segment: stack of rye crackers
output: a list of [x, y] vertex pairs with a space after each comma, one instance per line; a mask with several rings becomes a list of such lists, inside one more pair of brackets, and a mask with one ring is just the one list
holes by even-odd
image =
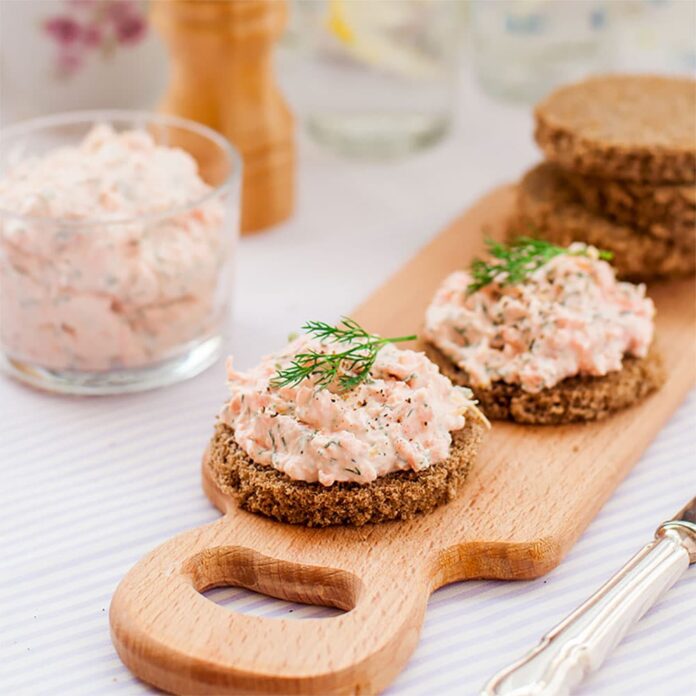
[[535, 107], [535, 137], [547, 160], [530, 170], [520, 181], [516, 213], [510, 225], [510, 236], [534, 236], [562, 245], [578, 240], [612, 252], [618, 276], [638, 281], [692, 274], [696, 266], [696, 96], [696, 82], [690, 79], [639, 75], [608, 75], [560, 88]]

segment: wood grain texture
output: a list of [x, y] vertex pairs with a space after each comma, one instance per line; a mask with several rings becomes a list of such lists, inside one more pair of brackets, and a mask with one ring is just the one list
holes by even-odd
[[[124, 578], [113, 599], [110, 613], [113, 641], [123, 661], [139, 677], [167, 691], [186, 694], [276, 693], [288, 694], [369, 694], [384, 689], [403, 667], [417, 643], [429, 593], [448, 582], [471, 578], [526, 579], [544, 574], [557, 565], [686, 394], [694, 380], [696, 366], [693, 280], [650, 288], [658, 307], [658, 331], [669, 374], [664, 388], [638, 406], [600, 423], [555, 427], [532, 427], [496, 422], [481, 451], [478, 463], [458, 499], [429, 515], [410, 521], [355, 528], [308, 529], [281, 524], [241, 511], [204, 476], [203, 485], [209, 498], [225, 515], [215, 523], [177, 536], [146, 556]], [[514, 197], [506, 187], [488, 195], [426, 247], [352, 315], [369, 329], [388, 335], [400, 335], [418, 328], [432, 293], [445, 274], [466, 264], [482, 247], [481, 230], [500, 236]], [[208, 600], [199, 592], [220, 585], [240, 586], [285, 599], [340, 607], [348, 611], [333, 618], [298, 621], [238, 615]]]
[[[166, 41], [170, 56], [170, 84], [160, 106], [163, 112], [178, 115], [206, 124], [229, 138], [241, 154], [243, 161], [241, 228], [243, 234], [259, 231], [284, 220], [291, 215], [294, 205], [295, 153], [294, 119], [275, 81], [272, 62], [272, 49], [286, 25], [288, 9], [286, 0], [234, 0], [226, 2], [215, 0], [167, 0], [150, 3], [150, 20]], [[199, 168], [206, 174], [206, 159], [198, 155]]]

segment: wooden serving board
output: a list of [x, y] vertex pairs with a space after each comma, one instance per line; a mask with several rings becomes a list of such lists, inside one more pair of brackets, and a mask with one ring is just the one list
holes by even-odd
[[[178, 535], [146, 556], [126, 575], [113, 598], [110, 615], [113, 640], [121, 659], [140, 678], [167, 691], [184, 694], [278, 693], [289, 694], [372, 694], [386, 687], [404, 666], [416, 645], [430, 592], [447, 583], [470, 578], [524, 579], [537, 577], [555, 568], [690, 389], [696, 366], [694, 335], [694, 283], [690, 280], [650, 288], [658, 307], [658, 336], [670, 374], [664, 387], [641, 405], [597, 424], [537, 428], [496, 422], [482, 449], [476, 469], [455, 501], [413, 521], [354, 528], [307, 529], [275, 522], [241, 511], [204, 476], [203, 487], [213, 503], [225, 514], [218, 522]], [[387, 335], [401, 335], [418, 329], [432, 293], [445, 274], [466, 264], [482, 250], [482, 227], [495, 236], [500, 234], [513, 199], [510, 187], [490, 193], [426, 247], [352, 315], [369, 329]], [[274, 619], [236, 614], [201, 595], [202, 590], [221, 585], [239, 586], [288, 600], [339, 607], [347, 612], [331, 618], [302, 620]]]

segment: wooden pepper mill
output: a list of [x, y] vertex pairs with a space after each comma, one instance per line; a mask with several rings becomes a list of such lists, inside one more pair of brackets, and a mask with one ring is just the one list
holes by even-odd
[[167, 42], [171, 57], [171, 81], [160, 110], [206, 124], [227, 136], [240, 152], [244, 165], [242, 191], [241, 227], [243, 232], [253, 232], [282, 221], [292, 213], [294, 198], [294, 170], [295, 156], [293, 118], [274, 80], [271, 58], [272, 46], [281, 33], [287, 20], [287, 0], [155, 0], [151, 5], [151, 20]]

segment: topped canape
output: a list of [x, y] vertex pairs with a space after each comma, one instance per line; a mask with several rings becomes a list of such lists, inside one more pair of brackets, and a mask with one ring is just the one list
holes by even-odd
[[228, 364], [230, 398], [222, 412], [205, 461], [219, 488], [237, 499], [242, 508], [287, 522], [315, 526], [365, 523], [408, 518], [449, 501], [468, 473], [487, 423], [476, 407], [468, 389], [453, 385], [423, 353], [398, 348], [393, 344], [414, 339], [415, 335], [391, 339], [368, 333], [351, 319], [344, 319], [336, 326], [314, 321], [303, 326], [306, 334], [291, 341], [285, 349], [262, 359], [255, 368], [241, 373]]
[[508, 419], [524, 423], [553, 424], [598, 419], [634, 403], [658, 387], [664, 380], [661, 361], [653, 345], [655, 307], [642, 286], [617, 281], [606, 253], [577, 242], [565, 248], [540, 240], [522, 238], [510, 245], [488, 242], [491, 261], [475, 260], [469, 271], [457, 271], [444, 280], [427, 310], [425, 327], [426, 353], [454, 383], [471, 387], [485, 414], [494, 419]]

